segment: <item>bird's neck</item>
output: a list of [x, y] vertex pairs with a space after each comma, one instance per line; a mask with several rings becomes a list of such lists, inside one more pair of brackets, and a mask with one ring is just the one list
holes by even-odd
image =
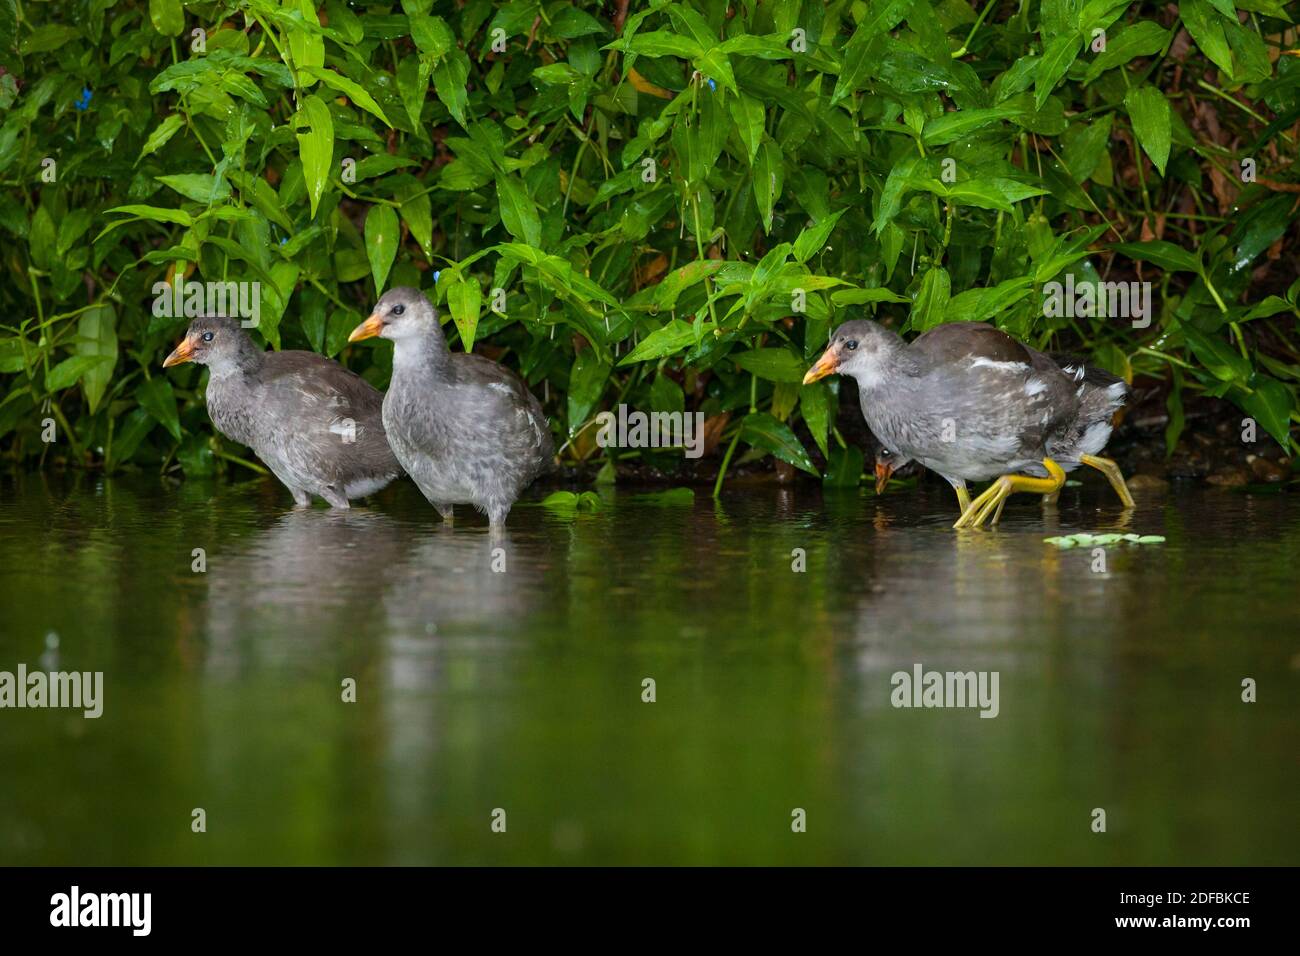
[[260, 349], [252, 342], [248, 341], [234, 354], [224, 356], [219, 360], [208, 363], [209, 379], [225, 379], [234, 376], [254, 374], [261, 369], [265, 362], [267, 353]]
[[434, 333], [397, 339], [394, 343], [393, 370], [394, 377], [428, 378], [439, 379], [446, 376], [451, 360], [451, 354], [440, 330]]

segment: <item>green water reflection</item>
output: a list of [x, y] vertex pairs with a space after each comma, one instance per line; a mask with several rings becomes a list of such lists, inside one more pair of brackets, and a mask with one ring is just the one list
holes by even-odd
[[[1294, 864], [1297, 854], [1300, 508], [1288, 497], [1189, 492], [1140, 503], [1129, 530], [1167, 535], [1166, 545], [1109, 549], [1106, 574], [1093, 573], [1091, 551], [1044, 546], [1042, 536], [1119, 527], [1104, 488], [1067, 491], [1056, 516], [1023, 498], [1009, 506], [1000, 531], [954, 534], [947, 492], [823, 495], [815, 488], [736, 487], [718, 507], [703, 493], [684, 507], [619, 490], [600, 514], [566, 517], [524, 505], [511, 514], [509, 538], [495, 543], [477, 519], [447, 530], [408, 484], [351, 513], [293, 512], [279, 487], [29, 476], [0, 478], [0, 666], [105, 672], [104, 717], [87, 721], [71, 710], [0, 710], [0, 863], [128, 864], [541, 863], [875, 863]], [[890, 707], [890, 675], [918, 663], [937, 670], [998, 670], [1001, 715]], [[1244, 677], [1258, 681], [1259, 703], [1240, 702]], [[1090, 832], [1092, 808], [1107, 809], [1107, 833]], [[190, 832], [194, 807], [207, 811], [207, 833]], [[807, 811], [807, 833], [791, 833], [792, 809]], [[343, 679], [357, 680], [357, 703], [340, 700]], [[491, 832], [493, 809], [506, 810], [507, 833]], [[657, 702], [642, 703], [642, 679], [655, 679]], [[194, 548], [206, 552], [206, 573], [191, 571]]]

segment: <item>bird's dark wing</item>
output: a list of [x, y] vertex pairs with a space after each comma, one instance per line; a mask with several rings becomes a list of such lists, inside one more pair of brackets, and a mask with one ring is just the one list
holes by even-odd
[[982, 358], [994, 362], [1016, 362], [1029, 364], [1031, 360], [1030, 350], [1006, 333], [986, 323], [970, 322], [957, 322], [940, 325], [922, 334], [911, 343], [909, 348], [930, 365], [955, 363], [964, 359]]
[[986, 458], [1041, 458], [1048, 437], [1069, 426], [1078, 412], [1078, 401], [1074, 385], [1050, 357], [1025, 345], [987, 323], [962, 323], [943, 324], [918, 337], [910, 347], [924, 370], [925, 390], [933, 397], [931, 405], [937, 415], [954, 420], [968, 443]]
[[254, 375], [260, 414], [281, 432], [292, 434], [292, 451], [305, 461], [315, 462], [314, 468], [322, 468], [328, 462], [347, 473], [341, 476], [350, 480], [360, 474], [395, 474], [401, 472], [385, 436], [382, 423], [382, 394], [370, 384], [337, 363], [315, 353], [302, 351], [270, 352]]
[[548, 420], [540, 403], [520, 378], [508, 368], [483, 356], [471, 353], [454, 353], [453, 358], [457, 386], [468, 389], [470, 393], [466, 400], [479, 405], [484, 419], [501, 423], [501, 436], [508, 445], [517, 446], [510, 451], [524, 456], [533, 455], [550, 460], [555, 452]]
[[344, 410], [340, 413], [369, 418], [379, 415], [382, 404], [382, 394], [362, 378], [334, 361], [312, 352], [300, 351], [282, 351], [268, 354], [258, 374], [259, 381], [271, 394], [282, 395], [287, 399], [296, 396], [313, 404]]

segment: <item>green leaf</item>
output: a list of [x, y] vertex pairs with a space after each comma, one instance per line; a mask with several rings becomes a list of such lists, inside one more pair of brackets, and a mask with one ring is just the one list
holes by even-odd
[[279, 326], [299, 276], [300, 268], [295, 262], [283, 261], [272, 266], [270, 273], [271, 283], [263, 288], [263, 304], [257, 327], [259, 332], [277, 350], [280, 346]]
[[364, 228], [366, 250], [377, 295], [382, 294], [390, 271], [396, 256], [400, 233], [397, 212], [390, 206], [383, 203], [372, 206], [366, 217]]
[[436, 93], [451, 114], [462, 126], [467, 128], [465, 111], [468, 101], [466, 86], [469, 70], [469, 60], [462, 50], [455, 49], [435, 65], [432, 72]]
[[793, 251], [796, 259], [801, 262], [805, 262], [822, 249], [845, 210], [841, 210], [831, 215], [825, 217], [819, 222], [801, 231], [793, 246]]
[[155, 425], [153, 418], [142, 408], [136, 407], [115, 425], [111, 447], [107, 449], [106, 470], [114, 470], [117, 465], [129, 461], [143, 440]]
[[1249, 378], [1252, 372], [1249, 361], [1227, 343], [1218, 338], [1209, 336], [1190, 325], [1183, 325], [1181, 331], [1189, 347], [1199, 362], [1214, 376], [1224, 382], [1235, 382], [1243, 385]]
[[43, 203], [35, 212], [32, 219], [29, 241], [29, 246], [32, 260], [39, 268], [48, 270], [53, 267], [57, 251], [57, 231], [49, 205]]
[[1105, 71], [1127, 63], [1136, 57], [1154, 55], [1163, 50], [1171, 38], [1172, 33], [1153, 21], [1143, 20], [1127, 27], [1112, 37], [1108, 38], [1106, 50], [1098, 55], [1089, 65], [1083, 79], [1084, 86], [1091, 84]]
[[60, 362], [51, 369], [45, 381], [46, 390], [51, 393], [62, 391], [78, 383], [87, 372], [96, 367], [105, 364], [108, 360], [108, 356], [92, 355], [76, 355]]
[[685, 397], [681, 386], [661, 371], [655, 378], [650, 390], [652, 411], [681, 413], [685, 411]]
[[943, 323], [950, 296], [950, 276], [942, 266], [933, 266], [922, 279], [911, 314], [911, 328], [920, 333]]
[[430, 194], [421, 189], [403, 200], [400, 209], [402, 220], [406, 223], [411, 235], [415, 238], [428, 261], [433, 262], [432, 232], [433, 226]]
[[310, 202], [311, 215], [314, 219], [327, 182], [332, 161], [334, 138], [333, 122], [327, 106], [319, 96], [312, 94], [304, 98], [301, 106], [294, 117], [294, 125], [304, 177]]
[[830, 405], [829, 392], [825, 381], [818, 381], [801, 386], [799, 405], [804, 421], [824, 457], [828, 457], [828, 437], [830, 426]]
[[482, 292], [477, 280], [472, 276], [459, 275], [454, 278], [447, 291], [447, 301], [454, 321], [460, 334], [464, 351], [472, 351], [481, 310]]
[[1125, 98], [1125, 104], [1137, 139], [1159, 172], [1163, 177], [1169, 156], [1171, 143], [1171, 113], [1169, 104], [1163, 93], [1148, 84], [1129, 91]]
[[1242, 408], [1257, 421], [1277, 440], [1284, 450], [1290, 452], [1290, 416], [1295, 404], [1292, 392], [1282, 382], [1257, 372], [1250, 380], [1251, 393], [1242, 395], [1238, 401]]
[[402, 59], [397, 68], [397, 84], [400, 96], [412, 126], [416, 131], [423, 135], [422, 114], [431, 73], [431, 66], [424, 57], [407, 56]]
[[1056, 36], [1046, 43], [1045, 50], [1036, 72], [1035, 81], [1035, 106], [1041, 109], [1056, 86], [1064, 76], [1080, 53], [1082, 46], [1082, 40], [1078, 32], [1066, 32]]
[[567, 407], [569, 435], [573, 435], [587, 420], [589, 414], [601, 395], [610, 372], [609, 365], [601, 361], [593, 349], [584, 349], [575, 357], [570, 373], [568, 386]]
[[748, 162], [752, 167], [762, 140], [766, 119], [766, 112], [761, 102], [741, 92], [741, 94], [730, 99], [730, 108], [738, 137], [745, 148]]
[[696, 331], [693, 325], [680, 319], [674, 319], [647, 335], [618, 365], [626, 365], [674, 354], [696, 342]]
[[156, 421], [163, 425], [177, 441], [181, 441], [181, 432], [177, 404], [171, 383], [165, 376], [156, 376], [142, 382], [136, 389], [135, 396], [140, 405]]
[[770, 233], [772, 229], [775, 205], [780, 196], [784, 180], [784, 159], [780, 147], [769, 138], [765, 138], [760, 146], [753, 168], [753, 189], [765, 232]]
[[[310, 69], [322, 67], [324, 63], [324, 50], [323, 37], [313, 0], [283, 0], [282, 6], [293, 13], [282, 19], [292, 61], [299, 72], [299, 79], [301, 83], [304, 76], [311, 77]], [[311, 86], [311, 82], [303, 82], [303, 86]]]
[[1014, 116], [1022, 115], [1022, 110], [1003, 106], [999, 107], [956, 110], [926, 121], [922, 134], [922, 139], [926, 146], [944, 145], [965, 139], [975, 132]]
[[[55, 50], [79, 39], [81, 34], [75, 27], [64, 25], [51, 24], [35, 28], [23, 41], [19, 48], [24, 55], [43, 53]], [[5, 40], [5, 48], [12, 48], [12, 33]]]
[[1112, 125], [1112, 113], [1093, 119], [1090, 123], [1072, 126], [1065, 136], [1062, 154], [1066, 166], [1072, 178], [1078, 183], [1082, 183], [1093, 175], [1109, 148]]
[[497, 193], [502, 222], [511, 235], [535, 247], [541, 247], [541, 227], [536, 206], [519, 179], [509, 174], [501, 173], [496, 176]]
[[875, 63], [866, 54], [874, 39], [878, 36], [894, 29], [903, 20], [914, 0], [874, 0], [865, 12], [842, 52], [844, 68], [837, 79], [831, 99], [832, 106], [860, 87]]
[[824, 476], [824, 483], [827, 487], [842, 488], [857, 488], [860, 484], [864, 466], [864, 455], [860, 449], [852, 445], [834, 448], [828, 457], [827, 470]]
[[179, 209], [141, 205], [131, 205], [119, 206], [108, 209], [105, 213], [124, 213], [136, 219], [144, 219], [152, 221], [176, 223], [187, 227], [193, 225], [193, 219], [189, 214]]
[[178, 174], [155, 177], [156, 179], [190, 200], [208, 205], [221, 202], [229, 197], [231, 192], [230, 186], [223, 176], [214, 176], [203, 174]]
[[368, 92], [357, 83], [333, 71], [317, 66], [304, 67], [301, 71], [321, 81], [327, 86], [345, 95], [357, 106], [378, 118], [387, 126], [391, 128], [392, 124], [380, 106]]
[[149, 13], [150, 21], [156, 31], [165, 36], [178, 36], [184, 29], [184, 17], [181, 0], [149, 0]]
[[151, 133], [145, 143], [136, 161], [137, 165], [146, 156], [152, 154], [168, 142], [176, 132], [180, 129], [184, 122], [182, 116], [174, 113], [165, 118]]
[[1153, 240], [1144, 242], [1112, 244], [1111, 248], [1133, 259], [1151, 262], [1169, 271], [1199, 272], [1200, 266], [1198, 257], [1193, 253], [1167, 241], [1159, 240]]
[[540, 503], [542, 507], [564, 516], [576, 516], [579, 511], [598, 512], [603, 507], [600, 497], [593, 492], [587, 491], [580, 494], [569, 491], [556, 491], [544, 498]]
[[740, 367], [760, 378], [776, 382], [801, 383], [806, 370], [801, 357], [784, 348], [762, 348], [736, 354], [731, 356]]
[[116, 314], [112, 305], [106, 303], [88, 309], [79, 317], [76, 350], [76, 354], [104, 360], [88, 368], [81, 377], [82, 391], [86, 398], [91, 415], [95, 413], [111, 379], [118, 351], [116, 331]]
[[755, 448], [769, 452], [778, 458], [814, 476], [820, 476], [805, 450], [789, 426], [765, 412], [751, 412], [741, 421], [740, 440]]
[[686, 59], [692, 59], [701, 55], [706, 51], [701, 44], [687, 37], [680, 36], [668, 31], [651, 31], [637, 34], [629, 39], [620, 39], [610, 44], [606, 48], [649, 57], [674, 56]]
[[[0, 339], [0, 373], [12, 373], [25, 369], [23, 343], [18, 337]], [[33, 358], [38, 354], [33, 351]]]
[[1230, 77], [1234, 77], [1232, 53], [1225, 35], [1225, 22], [1217, 11], [1205, 0], [1180, 0], [1179, 11], [1184, 25], [1202, 52]]
[[886, 288], [879, 288], [839, 290], [831, 294], [832, 305], [839, 306], [869, 304], [881, 302], [908, 303], [912, 301], [905, 296], [899, 295]]

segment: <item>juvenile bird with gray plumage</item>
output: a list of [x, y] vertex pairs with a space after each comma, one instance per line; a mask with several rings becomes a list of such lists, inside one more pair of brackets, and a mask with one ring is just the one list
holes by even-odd
[[310, 506], [312, 495], [324, 498], [333, 508], [348, 509], [350, 500], [375, 493], [403, 473], [385, 437], [382, 421], [382, 395], [373, 386], [335, 362], [313, 352], [297, 351], [266, 352], [257, 345], [235, 319], [209, 317], [194, 319], [182, 341], [163, 363], [164, 368], [192, 361], [209, 367], [206, 402], [210, 418], [220, 434], [249, 447], [291, 492], [298, 507]]
[[349, 342], [377, 336], [394, 342], [392, 380], [383, 402], [383, 418], [389, 441], [397, 457], [431, 504], [450, 522], [455, 504], [471, 504], [487, 514], [492, 528], [500, 527], [521, 491], [553, 465], [554, 448], [548, 421], [540, 404], [514, 372], [480, 355], [450, 352], [434, 305], [416, 288], [396, 288], [382, 296], [369, 317], [350, 334]]
[[[1018, 490], [1054, 495], [1064, 483], [1065, 473], [1084, 463], [1104, 472], [1127, 507], [1133, 503], [1115, 462], [1097, 456], [1110, 437], [1112, 417], [1129, 393], [1124, 382], [1082, 365], [1063, 367], [1054, 360], [985, 323], [948, 323], [932, 329], [908, 344], [893, 332], [865, 319], [841, 324], [822, 357], [805, 376], [805, 384], [836, 372], [855, 377], [866, 422], [880, 441], [901, 459], [912, 459], [943, 476], [955, 489], [963, 513], [954, 527], [976, 527], [990, 518], [996, 524], [1006, 497]], [[988, 490], [971, 502], [965, 482], [997, 479]]]

